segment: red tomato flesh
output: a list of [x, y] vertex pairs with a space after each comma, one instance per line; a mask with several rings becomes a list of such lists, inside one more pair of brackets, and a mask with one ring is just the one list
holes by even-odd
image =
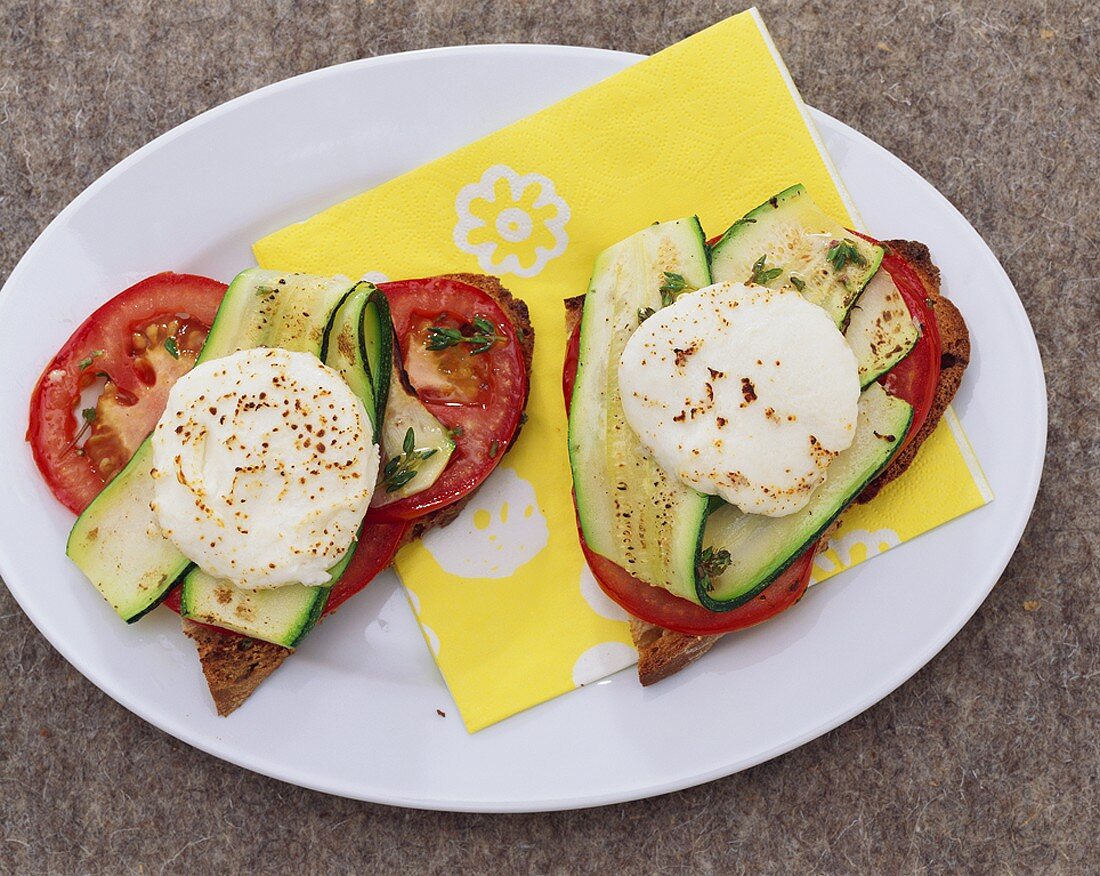
[[[635, 578], [611, 560], [592, 551], [588, 546], [578, 524], [578, 537], [588, 565], [604, 593], [633, 616], [673, 631], [698, 636], [726, 633], [758, 624], [785, 610], [800, 599], [807, 588], [812, 571], [816, 545], [812, 546], [759, 594], [747, 603], [727, 612], [716, 612]], [[567, 409], [571, 404], [579, 356], [580, 328], [578, 324], [569, 338], [563, 372], [563, 392]]]
[[[126, 463], [162, 415], [168, 392], [176, 380], [194, 366], [227, 286], [209, 278], [165, 272], [141, 281], [102, 305], [76, 330], [42, 374], [32, 395], [27, 439], [39, 469], [57, 498], [79, 514]], [[390, 565], [409, 523], [374, 523], [366, 527], [351, 563], [333, 587], [323, 613], [327, 615], [369, 583], [382, 570]], [[102, 378], [105, 384], [84, 432], [88, 437], [81, 448], [74, 410], [83, 391]], [[180, 594], [177, 586], [166, 597], [163, 604], [179, 614]], [[214, 627], [229, 636], [238, 634]]]
[[355, 554], [340, 579], [332, 588], [322, 616], [328, 615], [351, 597], [362, 590], [383, 570], [391, 564], [409, 525], [405, 522], [387, 523], [367, 523], [361, 534]]
[[[225, 284], [203, 277], [165, 272], [140, 281], [101, 306], [78, 328], [48, 364], [31, 395], [28, 437], [36, 464], [55, 497], [76, 514], [81, 512], [126, 462], [155, 425], [163, 411], [170, 386], [194, 364], [225, 291]], [[83, 391], [102, 378], [105, 386], [94, 409], [90, 408], [83, 414], [84, 426], [79, 428], [75, 411]], [[87, 435], [83, 448], [77, 445], [81, 437]]]
[[[387, 296], [397, 340], [395, 355], [399, 355], [411, 383], [425, 407], [454, 435], [455, 449], [441, 477], [429, 489], [395, 502], [370, 509], [367, 520], [372, 522], [411, 520], [453, 503], [477, 488], [495, 469], [519, 427], [528, 392], [528, 375], [522, 349], [510, 320], [492, 296], [471, 285], [452, 278], [429, 278], [381, 284], [378, 288]], [[433, 327], [454, 329], [469, 335], [475, 318], [483, 318], [494, 326], [497, 338], [488, 349], [477, 353], [477, 344], [459, 343], [440, 350], [428, 349], [429, 331]]]

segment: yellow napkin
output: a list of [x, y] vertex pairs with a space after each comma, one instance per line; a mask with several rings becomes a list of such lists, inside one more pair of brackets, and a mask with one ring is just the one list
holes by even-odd
[[[566, 422], [560, 383], [565, 344], [562, 299], [584, 292], [597, 253], [654, 221], [697, 214], [711, 236], [776, 192], [801, 181], [824, 210], [852, 225], [855, 212], [759, 15], [753, 9], [715, 25], [563, 101], [449, 155], [262, 239], [253, 248], [261, 267], [393, 279], [462, 271], [495, 274], [529, 305], [537, 339], [527, 424], [517, 445], [455, 523], [402, 550], [395, 563], [427, 640], [470, 732], [636, 662], [623, 613], [600, 593], [578, 550], [566, 447]], [[985, 503], [990, 494], [955, 419], [949, 416], [907, 475], [869, 506], [845, 516], [845, 527], [818, 565], [821, 578]]]

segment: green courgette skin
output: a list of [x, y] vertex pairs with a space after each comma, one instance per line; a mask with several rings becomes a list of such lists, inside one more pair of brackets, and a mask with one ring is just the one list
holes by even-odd
[[159, 534], [155, 517], [150, 507], [154, 494], [151, 476], [152, 452], [150, 439], [146, 437], [126, 466], [100, 493], [78, 517], [67, 539], [66, 554], [96, 588], [121, 618], [128, 623], [133, 623], [161, 602], [174, 584], [190, 568], [190, 563], [169, 540]]
[[[389, 386], [389, 377], [393, 359], [393, 331], [387, 299], [373, 284], [363, 281], [353, 287], [332, 314], [325, 331], [320, 353], [321, 360], [339, 372], [363, 402], [371, 421], [374, 443], [379, 444]], [[349, 356], [348, 344], [340, 344], [340, 337], [346, 331], [354, 335], [354, 354]]]
[[367, 368], [368, 376], [372, 384], [375, 403], [375, 443], [379, 441], [388, 399], [391, 373], [394, 361], [395, 337], [388, 300], [383, 292], [373, 285], [366, 306], [373, 309], [379, 326], [379, 335], [377, 347], [377, 354], [372, 361], [364, 323], [364, 330], [360, 335], [360, 354]]
[[[211, 577], [195, 566], [185, 577], [181, 586], [181, 616], [288, 648], [296, 647], [317, 622], [324, 610], [331, 589], [331, 585], [312, 587], [297, 585], [258, 591], [247, 591]], [[334, 578], [346, 565], [345, 559], [334, 568]], [[237, 612], [242, 605], [247, 610]]]
[[[581, 319], [577, 372], [569, 417], [569, 448], [579, 520], [587, 546], [647, 583], [659, 586], [715, 612], [731, 611], [759, 594], [813, 544], [863, 488], [894, 456], [909, 425], [913, 411], [906, 403], [888, 398], [876, 383], [861, 400], [864, 435], [830, 467], [831, 481], [803, 511], [784, 519], [745, 515], [716, 497], [700, 496], [663, 472], [623, 418], [615, 368], [623, 344], [636, 327], [638, 310], [660, 308], [662, 301], [654, 279], [663, 273], [647, 261], [658, 251], [690, 251], [690, 240], [697, 240], [707, 259], [724, 244], [707, 251], [698, 222], [678, 221], [648, 228], [599, 255]], [[735, 224], [722, 239], [727, 245], [753, 233], [758, 242], [766, 220], [786, 206], [795, 205], [782, 218], [783, 233], [796, 240], [808, 240], [823, 260], [822, 235], [817, 231], [806, 232], [798, 223], [803, 216], [824, 226], [832, 221], [819, 212], [801, 186], [794, 186], [759, 207]], [[702, 548], [728, 549], [733, 557], [729, 568], [713, 580], [701, 573]], [[882, 250], [865, 245], [865, 264], [848, 264], [844, 282], [852, 275], [859, 290], [874, 273]], [[822, 288], [831, 288], [844, 300], [834, 303], [835, 318], [844, 321], [853, 294], [850, 287], [823, 273]], [[877, 425], [893, 439], [889, 444], [867, 438]], [[689, 287], [709, 284], [706, 270], [687, 279]], [[761, 537], [743, 544], [744, 522], [753, 533], [759, 528]], [[670, 235], [658, 247], [650, 238]], [[672, 509], [663, 517], [652, 509]]]
[[195, 568], [194, 564], [189, 564], [184, 570], [163, 592], [160, 596], [153, 601], [145, 608], [129, 618], [125, 619], [127, 624], [131, 624], [135, 623], [143, 618], [163, 603], [176, 585], [180, 585], [193, 568]]
[[713, 263], [715, 253], [720, 253], [728, 246], [746, 233], [748, 226], [782, 206], [806, 194], [806, 190], [804, 184], [798, 183], [783, 190], [751, 210], [740, 219], [734, 222], [722, 235], [718, 240], [707, 247]]
[[[227, 293], [236, 331], [228, 324], [219, 332], [217, 319], [210, 335], [216, 342], [216, 355], [223, 355], [246, 346], [277, 346], [293, 351], [319, 355], [332, 351], [331, 331], [360, 286], [345, 280], [296, 274], [282, 274], [254, 269], [238, 276]], [[228, 606], [209, 598], [213, 589], [230, 587], [236, 595], [232, 604], [249, 595], [196, 569], [192, 569], [184, 579], [181, 589], [181, 615], [200, 622], [222, 627], [293, 648], [305, 635], [321, 615], [331, 586], [315, 587], [289, 586], [299, 588], [293, 591], [283, 588], [278, 598], [283, 602], [293, 599], [295, 606], [281, 611], [286, 621], [266, 624], [258, 621], [247, 628]], [[362, 351], [362, 309], [355, 312], [357, 347]], [[331, 571], [335, 582], [350, 559], [350, 552]], [[348, 384], [365, 389], [372, 388], [369, 377], [362, 373], [358, 382]], [[348, 368], [367, 367], [364, 356], [358, 363], [349, 363]], [[371, 288], [363, 290], [363, 306], [369, 300]], [[365, 400], [369, 412], [374, 411], [373, 399]], [[254, 598], [262, 602], [267, 599], [262, 593]]]

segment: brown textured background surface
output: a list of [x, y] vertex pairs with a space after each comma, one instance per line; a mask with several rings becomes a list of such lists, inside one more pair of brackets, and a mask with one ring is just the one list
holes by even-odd
[[[913, 166], [960, 208], [998, 254], [1026, 304], [1042, 348], [1050, 393], [1050, 442], [1043, 488], [1022, 545], [997, 588], [957, 638], [914, 679], [858, 719], [778, 760], [702, 787], [647, 801], [573, 813], [501, 817], [405, 811], [333, 798], [246, 773], [189, 748], [137, 719], [92, 686], [49, 646], [0, 587], [0, 872], [240, 871], [313, 872], [428, 870], [818, 872], [1086, 872], [1099, 858], [1100, 654], [1097, 385], [1100, 312], [1100, 15], [1091, 1], [808, 3], [763, 0], [759, 5], [807, 101], [865, 132]], [[204, 109], [286, 76], [354, 58], [424, 47], [477, 42], [571, 43], [650, 53], [743, 7], [728, 2], [364, 2], [83, 3], [78, 0], [0, 0], [0, 281], [51, 218], [89, 183], [135, 148]]]

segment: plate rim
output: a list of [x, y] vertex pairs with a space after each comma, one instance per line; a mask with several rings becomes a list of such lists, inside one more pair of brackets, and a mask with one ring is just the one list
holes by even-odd
[[[1017, 549], [1035, 502], [1044, 468], [1048, 418], [1047, 390], [1038, 342], [1017, 290], [992, 250], [956, 207], [935, 187], [899, 157], [850, 126], [821, 111], [808, 107], [813, 123], [834, 126], [892, 162], [897, 162], [944, 207], [973, 230], [997, 273], [997, 281], [1013, 290], [1013, 319], [1022, 320], [1030, 343], [1027, 352], [1037, 368], [1041, 415], [1034, 419], [1031, 439], [1040, 449], [1036, 459], [1029, 460], [1024, 494], [1028, 500], [1013, 507], [1013, 538], [1005, 540], [999, 556], [986, 569], [994, 572], [988, 585], [973, 589], [971, 598], [941, 627], [941, 636], [850, 707], [838, 710], [806, 731], [753, 757], [670, 781], [658, 782], [625, 792], [609, 792], [578, 797], [532, 799], [522, 803], [468, 799], [430, 800], [411, 796], [366, 794], [318, 784], [292, 764], [276, 770], [217, 750], [217, 740], [178, 721], [174, 724], [160, 720], [124, 690], [117, 691], [91, 666], [84, 666], [62, 638], [49, 635], [10, 584], [8, 554], [0, 544], [0, 574], [19, 607], [55, 650], [101, 691], [147, 723], [209, 755], [265, 776], [329, 794], [397, 806], [448, 811], [491, 812], [526, 812], [585, 808], [647, 798], [713, 781], [780, 756], [842, 725], [886, 697], [919, 671], [955, 637], [992, 591]], [[148, 154], [208, 121], [252, 101], [294, 87], [303, 80], [312, 81], [343, 74], [350, 68], [378, 67], [426, 56], [503, 54], [509, 52], [573, 56], [598, 55], [622, 61], [622, 68], [643, 59], [644, 55], [600, 48], [554, 44], [503, 43], [436, 47], [358, 59], [292, 76], [227, 100], [183, 122], [129, 153], [88, 185], [45, 226], [13, 268], [0, 293], [0, 304], [4, 303], [21, 276], [32, 255], [52, 231], [117, 176]]]

